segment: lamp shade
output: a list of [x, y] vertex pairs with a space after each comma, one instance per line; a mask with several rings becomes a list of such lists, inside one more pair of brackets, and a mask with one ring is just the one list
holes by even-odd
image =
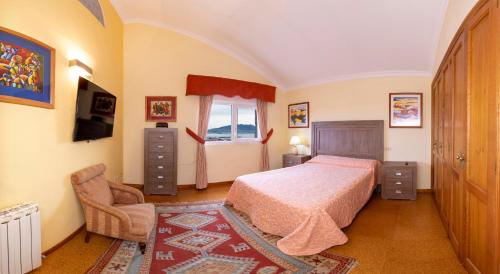
[[297, 136], [292, 136], [290, 140], [290, 145], [300, 145], [301, 143], [301, 141], [299, 137]]

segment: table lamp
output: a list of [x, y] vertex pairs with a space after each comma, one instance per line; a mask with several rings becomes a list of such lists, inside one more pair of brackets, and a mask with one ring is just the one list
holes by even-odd
[[299, 137], [297, 136], [292, 136], [290, 140], [290, 145], [294, 146], [293, 153], [293, 154], [297, 155], [298, 154], [298, 150], [297, 146], [301, 144], [301, 141]]

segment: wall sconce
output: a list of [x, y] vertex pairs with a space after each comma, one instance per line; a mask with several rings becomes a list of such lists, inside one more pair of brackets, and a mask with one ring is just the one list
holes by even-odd
[[91, 77], [93, 73], [92, 68], [77, 59], [74, 59], [69, 61], [69, 65], [70, 69], [74, 71], [75, 73], [76, 74], [85, 78], [89, 78]]

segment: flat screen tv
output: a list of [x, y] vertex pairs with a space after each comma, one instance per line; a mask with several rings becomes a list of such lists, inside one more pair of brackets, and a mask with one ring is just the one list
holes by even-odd
[[116, 104], [116, 97], [97, 85], [84, 78], [80, 77], [78, 84], [75, 121], [73, 137], [73, 141], [95, 140], [112, 136], [113, 132], [114, 117]]

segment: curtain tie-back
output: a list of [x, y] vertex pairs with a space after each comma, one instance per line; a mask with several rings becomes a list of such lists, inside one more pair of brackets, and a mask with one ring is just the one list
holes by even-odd
[[194, 140], [201, 144], [205, 144], [205, 140], [199, 136], [194, 132], [188, 128], [186, 126], [186, 133], [191, 136]]
[[267, 133], [266, 138], [264, 138], [261, 142], [262, 144], [266, 144], [269, 140], [273, 133], [273, 129], [269, 129], [271, 130]]

